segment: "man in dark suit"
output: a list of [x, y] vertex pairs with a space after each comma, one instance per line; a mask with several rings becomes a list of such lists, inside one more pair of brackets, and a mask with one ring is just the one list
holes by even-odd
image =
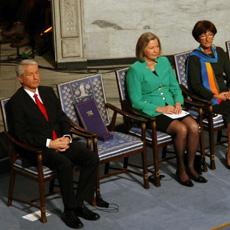
[[[44, 164], [56, 171], [60, 185], [64, 206], [64, 211], [62, 217], [63, 221], [70, 227], [75, 228], [80, 228], [84, 225], [78, 217], [81, 217], [88, 220], [97, 220], [100, 216], [96, 213], [91, 211], [84, 205], [84, 201], [92, 202], [96, 186], [96, 178], [99, 159], [97, 154], [86, 148], [86, 145], [78, 141], [72, 140], [69, 130], [70, 126], [67, 117], [61, 108], [59, 101], [51, 87], [40, 86], [40, 76], [37, 62], [28, 59], [22, 61], [17, 68], [17, 75], [22, 87], [18, 89], [16, 93], [11, 98], [7, 104], [7, 116], [9, 125], [9, 129], [12, 134], [21, 141], [42, 149], [44, 154]], [[80, 165], [80, 175], [77, 196], [74, 195], [73, 184], [73, 165]], [[33, 161], [36, 157], [30, 153], [23, 153], [22, 157], [28, 158]]]

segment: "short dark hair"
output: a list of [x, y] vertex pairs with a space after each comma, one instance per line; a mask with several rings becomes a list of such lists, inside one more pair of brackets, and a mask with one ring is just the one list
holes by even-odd
[[142, 60], [144, 59], [144, 50], [148, 44], [149, 42], [149, 41], [157, 39], [157, 40], [159, 44], [160, 50], [161, 52], [161, 44], [159, 38], [154, 34], [150, 32], [145, 32], [147, 33], [143, 33], [139, 38], [136, 45], [136, 55], [137, 59]]
[[200, 20], [202, 21], [198, 21], [195, 25], [192, 31], [192, 34], [195, 40], [199, 42], [199, 36], [202, 34], [207, 32], [208, 31], [212, 32], [215, 35], [217, 32], [217, 30], [215, 26], [211, 21], [205, 20]]

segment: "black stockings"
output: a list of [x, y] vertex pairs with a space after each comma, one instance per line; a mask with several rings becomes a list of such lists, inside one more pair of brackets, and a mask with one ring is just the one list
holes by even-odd
[[178, 120], [174, 120], [169, 126], [166, 132], [174, 136], [174, 144], [176, 149], [177, 155], [177, 164], [179, 176], [181, 181], [185, 181], [189, 179], [189, 178], [186, 172], [184, 161], [184, 156], [185, 148], [187, 148], [188, 158], [188, 172], [193, 176], [198, 176], [198, 173], [195, 171], [194, 166], [194, 161], [199, 142], [199, 127], [195, 120], [191, 117], [189, 116], [180, 121]]

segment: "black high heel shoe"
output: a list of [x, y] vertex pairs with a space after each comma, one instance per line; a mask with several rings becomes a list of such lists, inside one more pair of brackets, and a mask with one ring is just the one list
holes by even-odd
[[189, 179], [185, 181], [182, 181], [179, 176], [178, 172], [176, 172], [176, 177], [178, 182], [182, 185], [188, 187], [193, 187], [194, 186], [193, 182]]
[[196, 182], [201, 183], [206, 183], [209, 181], [207, 179], [200, 175], [196, 176], [190, 176], [190, 178]]

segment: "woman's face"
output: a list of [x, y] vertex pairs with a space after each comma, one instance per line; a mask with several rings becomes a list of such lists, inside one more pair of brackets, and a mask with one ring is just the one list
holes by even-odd
[[214, 34], [210, 31], [205, 32], [207, 33], [202, 33], [199, 37], [199, 42], [202, 48], [206, 49], [211, 48], [213, 42]]
[[157, 39], [153, 39], [155, 40], [150, 40], [146, 47], [145, 47], [144, 51], [144, 55], [145, 59], [150, 60], [155, 60], [160, 54], [160, 48], [159, 43]]

